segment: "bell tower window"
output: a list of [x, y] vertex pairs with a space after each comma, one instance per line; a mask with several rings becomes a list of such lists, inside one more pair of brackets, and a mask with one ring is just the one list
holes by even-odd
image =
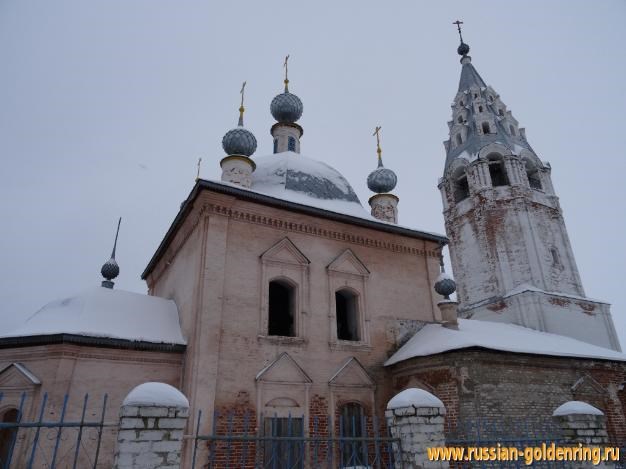
[[482, 133], [486, 135], [491, 133], [490, 131], [490, 127], [488, 122], [483, 122], [481, 128], [482, 126]]
[[483, 111], [483, 107], [481, 106], [479, 106], [479, 112], [482, 113]]
[[457, 120], [459, 122], [457, 123], [461, 123], [462, 125], [463, 121], [463, 117], [461, 116], [459, 116]]
[[510, 132], [512, 136], [516, 136], [516, 134], [515, 129], [513, 125], [510, 125], [509, 130], [510, 128]]
[[459, 202], [465, 199], [469, 196], [469, 187], [467, 177], [464, 171], [454, 182], [454, 196], [455, 202]]
[[275, 155], [278, 151], [278, 140], [276, 137], [273, 142], [273, 152]]
[[296, 141], [294, 137], [288, 137], [288, 151], [296, 152]]
[[462, 138], [460, 134], [457, 134], [456, 137], [456, 141], [457, 145], [461, 145], [463, 142], [462, 143]]
[[295, 337], [295, 332], [294, 312], [295, 308], [295, 288], [284, 281], [278, 280], [274, 280], [269, 283], [269, 304], [268, 331], [268, 335], [273, 336], [280, 336]]
[[489, 172], [491, 179], [493, 187], [509, 185], [509, 182], [504, 163], [500, 155], [495, 154], [488, 157], [489, 163]]
[[503, 109], [499, 109], [498, 113], [499, 115], [500, 116], [504, 116], [504, 112]]

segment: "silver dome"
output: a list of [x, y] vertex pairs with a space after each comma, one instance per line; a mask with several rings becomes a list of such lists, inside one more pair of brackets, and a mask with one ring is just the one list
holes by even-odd
[[281, 123], [294, 123], [299, 120], [303, 112], [303, 105], [299, 97], [286, 91], [283, 93], [276, 96], [272, 101], [270, 107], [271, 113], [275, 120]]
[[443, 296], [448, 300], [450, 295], [456, 291], [456, 283], [446, 272], [442, 272], [437, 279], [434, 285], [434, 288], [437, 293]]
[[397, 183], [397, 176], [393, 171], [382, 166], [382, 164], [368, 176], [367, 181], [368, 188], [375, 193], [387, 193], [393, 190]]
[[223, 148], [227, 155], [234, 155], [251, 156], [255, 151], [257, 147], [257, 142], [255, 136], [248, 130], [242, 127], [237, 127], [227, 132], [224, 136], [222, 142]]
[[119, 274], [120, 269], [115, 259], [112, 258], [102, 265], [101, 272], [102, 276], [109, 281], [116, 278]]

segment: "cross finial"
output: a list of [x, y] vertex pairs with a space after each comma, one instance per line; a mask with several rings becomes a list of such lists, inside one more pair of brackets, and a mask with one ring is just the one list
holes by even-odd
[[376, 126], [374, 133], [371, 135], [376, 136], [377, 142], [377, 151], [379, 163], [379, 167], [382, 163], [382, 159], [381, 154], [382, 154], [382, 150], [380, 146], [380, 136], [381, 126]]
[[115, 255], [117, 242], [118, 238], [121, 221], [121, 216], [118, 221], [118, 225], [117, 227], [115, 239], [111, 257], [113, 259], [115, 259]]
[[243, 115], [245, 110], [244, 105], [244, 99], [245, 87], [247, 82], [245, 81], [244, 81], [241, 88], [240, 92], [241, 96], [241, 104], [239, 110], [240, 113], [238, 125], [243, 127]]
[[463, 21], [457, 20], [456, 21], [451, 24], [453, 24], [457, 26], [458, 31], [460, 38], [460, 42], [463, 43], [462, 33], [461, 28], [461, 24], [463, 24]]
[[284, 62], [285, 74], [284, 85], [285, 83], [285, 91], [287, 94], [288, 90], [288, 82], [289, 84], [288, 75], [288, 62], [289, 56], [288, 54], [285, 58]]
[[200, 180], [199, 179], [201, 164], [202, 160], [201, 156], [198, 160], [197, 165], [197, 172], [196, 181]]

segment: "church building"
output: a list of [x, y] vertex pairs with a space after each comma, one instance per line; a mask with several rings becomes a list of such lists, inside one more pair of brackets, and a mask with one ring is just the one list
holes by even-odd
[[[197, 180], [141, 276], [148, 285], [148, 295], [117, 290], [113, 283], [119, 272], [115, 251], [102, 268], [103, 284], [44, 306], [17, 329], [0, 337], [0, 421], [12, 421], [23, 393], [28, 397], [22, 413], [35, 420], [42, 394], [47, 393], [51, 409], [58, 411], [66, 393], [81, 397], [88, 392], [97, 401], [105, 393], [115, 410], [129, 391], [143, 382], [158, 381], [174, 385], [189, 398], [191, 416], [202, 410], [201, 432], [209, 432], [217, 414], [250, 412], [262, 433], [272, 420], [290, 417], [302, 434], [311, 431], [313, 418], [334, 429], [338, 418], [381, 417], [390, 398], [409, 386], [424, 389], [441, 399], [447, 410], [447, 426], [469, 419], [551, 415], [552, 410], [568, 400], [585, 400], [605, 412], [612, 437], [626, 439], [626, 366], [607, 302], [586, 298], [551, 175], [551, 166], [536, 154], [519, 124], [498, 93], [481, 78], [461, 37], [461, 68], [438, 185], [442, 197], [446, 236], [398, 225], [399, 210], [411, 210], [411, 201], [402, 201], [393, 193], [398, 177], [383, 164], [379, 127], [376, 131], [378, 163], [365, 182], [372, 192], [366, 209], [346, 177], [324, 162], [304, 155], [303, 102], [291, 89], [286, 71], [283, 89], [271, 102], [273, 154], [256, 156], [257, 137], [245, 127], [243, 89], [237, 126], [225, 133], [222, 143], [225, 154], [212, 160], [222, 168], [221, 180]], [[455, 281], [443, 268], [442, 249], [448, 244]], [[103, 454], [112, 459], [114, 438], [103, 441]], [[80, 405], [69, 402], [68, 417], [79, 418]], [[399, 170], [403, 163], [395, 158], [393, 167]], [[193, 416], [186, 431], [192, 434]]]

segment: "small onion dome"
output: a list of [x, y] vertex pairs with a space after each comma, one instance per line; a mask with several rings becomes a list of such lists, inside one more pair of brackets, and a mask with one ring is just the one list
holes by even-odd
[[111, 258], [105, 263], [103, 265], [101, 269], [101, 273], [104, 278], [110, 281], [116, 278], [119, 274], [119, 267], [115, 259]]
[[275, 120], [281, 123], [294, 123], [299, 120], [303, 112], [303, 104], [299, 97], [286, 91], [285, 92], [276, 96], [272, 101], [270, 107], [271, 113]]
[[393, 171], [384, 167], [383, 166], [381, 161], [379, 161], [379, 167], [368, 176], [367, 181], [368, 188], [375, 193], [387, 193], [393, 190], [397, 183], [397, 176]]
[[249, 157], [254, 153], [257, 147], [257, 141], [254, 135], [248, 130], [240, 126], [230, 130], [224, 135], [222, 142], [223, 148], [227, 155], [240, 155]]
[[444, 271], [438, 277], [434, 285], [434, 288], [437, 293], [443, 296], [448, 300], [450, 295], [456, 291], [456, 284], [454, 280]]
[[457, 53], [462, 56], [464, 56], [468, 54], [470, 50], [470, 49], [469, 45], [463, 42], [461, 42], [457, 49]]

